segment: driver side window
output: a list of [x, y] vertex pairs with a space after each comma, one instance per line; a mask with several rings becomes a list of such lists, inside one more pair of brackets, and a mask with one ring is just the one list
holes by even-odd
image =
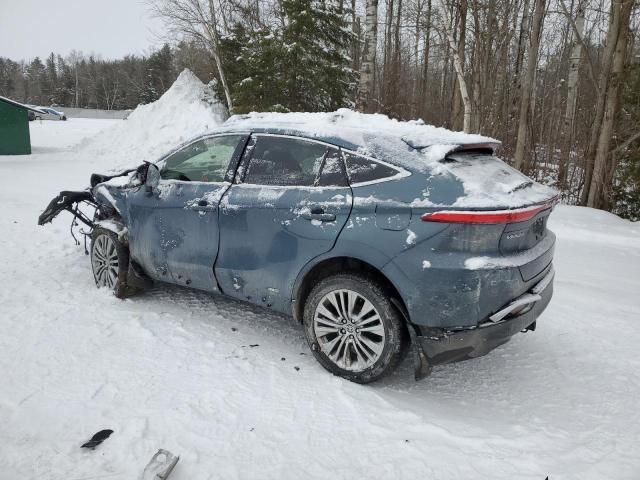
[[169, 179], [187, 181], [212, 182], [223, 182], [231, 159], [242, 136], [237, 134], [205, 138], [190, 144], [166, 158], [162, 163], [160, 173], [162, 179]]

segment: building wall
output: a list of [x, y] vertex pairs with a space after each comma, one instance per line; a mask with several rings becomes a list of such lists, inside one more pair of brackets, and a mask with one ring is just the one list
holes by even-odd
[[28, 118], [26, 109], [11, 105], [0, 100], [0, 155], [8, 155], [31, 154], [31, 149]]

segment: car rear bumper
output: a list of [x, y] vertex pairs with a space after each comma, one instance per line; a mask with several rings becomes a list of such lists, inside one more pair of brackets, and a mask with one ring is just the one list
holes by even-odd
[[[423, 351], [431, 365], [443, 364], [478, 357], [484, 355], [495, 348], [505, 343], [518, 332], [535, 329], [536, 319], [546, 308], [553, 294], [553, 286], [554, 272], [552, 264], [548, 271], [540, 281], [526, 293], [510, 302], [477, 327], [457, 330], [451, 329], [422, 328], [422, 335], [417, 336]], [[520, 308], [525, 308], [524, 312], [516, 315], [512, 313]]]

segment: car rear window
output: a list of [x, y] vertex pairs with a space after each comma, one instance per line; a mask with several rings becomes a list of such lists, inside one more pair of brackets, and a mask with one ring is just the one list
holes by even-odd
[[490, 207], [515, 208], [545, 201], [555, 196], [557, 192], [551, 188], [536, 182], [490, 153], [474, 152], [458, 152], [447, 155], [443, 161], [438, 162], [438, 170], [441, 174], [447, 172], [459, 180], [465, 193], [456, 201], [456, 206], [462, 206], [483, 208]]

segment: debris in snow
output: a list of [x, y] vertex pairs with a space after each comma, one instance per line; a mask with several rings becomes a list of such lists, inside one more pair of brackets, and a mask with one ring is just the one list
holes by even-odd
[[82, 445], [81, 448], [95, 449], [95, 447], [99, 445], [110, 436], [114, 430], [106, 429], [100, 431], [93, 435], [91, 439], [87, 442]]
[[172, 472], [180, 458], [169, 451], [164, 449], [159, 449], [153, 456], [145, 468], [141, 477], [140, 480], [166, 480]]
[[231, 327], [231, 331], [236, 332], [237, 330], [237, 328], [235, 327]]
[[427, 260], [423, 260], [422, 264], [422, 268], [425, 269], [431, 268], [431, 263]]
[[287, 358], [283, 357], [282, 356], [281, 361], [285, 361], [286, 359]]
[[407, 228], [407, 233], [406, 244], [409, 245], [414, 245], [416, 242], [417, 236], [412, 230], [408, 229]]
[[294, 369], [297, 371], [301, 370], [300, 369], [300, 367], [296, 366], [294, 366]]

